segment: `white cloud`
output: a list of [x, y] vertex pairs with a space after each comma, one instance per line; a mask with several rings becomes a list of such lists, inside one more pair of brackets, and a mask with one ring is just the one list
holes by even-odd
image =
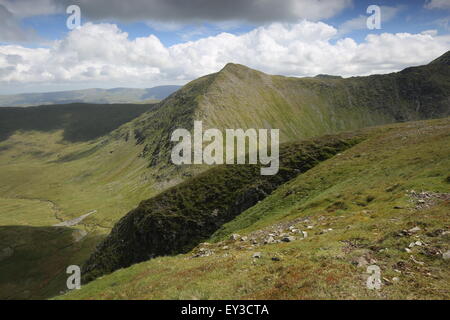
[[260, 27], [242, 35], [235, 35], [227, 33], [166, 47], [153, 34], [147, 37], [130, 40], [127, 34], [112, 24], [97, 24], [87, 23], [80, 28], [69, 33], [65, 39], [55, 42], [48, 48], [27, 48], [17, 45], [0, 46], [0, 84], [10, 87], [34, 84], [41, 86], [52, 84], [66, 84], [76, 86], [87, 84], [102, 86], [151, 86], [163, 83], [180, 83], [219, 70], [228, 62], [240, 63], [269, 73], [296, 76], [312, 76], [323, 73], [350, 76], [397, 71], [411, 65], [418, 65], [427, 63], [450, 49], [450, 36], [439, 36], [434, 32], [427, 31], [421, 34], [402, 33], [398, 34], [384, 33], [380, 35], [370, 35], [360, 44], [349, 38], [334, 41], [338, 31], [333, 27], [321, 22], [303, 21], [295, 24], [285, 24], [275, 23], [264, 27]]
[[426, 1], [425, 6], [425, 8], [430, 9], [450, 9], [450, 0], [429, 0], [431, 1]]
[[421, 34], [433, 36], [434, 37], [438, 35], [438, 31], [434, 29], [429, 29], [431, 30], [426, 30], [421, 32]]

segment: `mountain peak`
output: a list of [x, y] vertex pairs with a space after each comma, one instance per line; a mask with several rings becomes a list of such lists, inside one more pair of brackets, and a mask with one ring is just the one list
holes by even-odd
[[432, 61], [430, 64], [439, 64], [450, 65], [450, 51], [448, 51], [442, 55], [438, 58]]
[[231, 63], [227, 63], [225, 66], [219, 73], [228, 72], [236, 73], [237, 72], [247, 72], [251, 71], [255, 72], [259, 72], [259, 71], [252, 69], [246, 66], [241, 64]]

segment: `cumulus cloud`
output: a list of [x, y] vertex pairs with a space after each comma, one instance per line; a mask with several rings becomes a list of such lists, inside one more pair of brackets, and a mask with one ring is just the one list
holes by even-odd
[[349, 38], [334, 41], [338, 31], [333, 27], [321, 22], [302, 21], [294, 24], [275, 23], [255, 29], [242, 35], [235, 35], [225, 32], [218, 35], [167, 47], [154, 35], [132, 40], [114, 24], [99, 24], [87, 23], [80, 28], [72, 31], [62, 40], [56, 41], [50, 48], [28, 48], [17, 45], [0, 46], [0, 84], [26, 84], [35, 83], [41, 85], [56, 83], [78, 84], [83, 83], [94, 83], [113, 86], [150, 86], [162, 83], [181, 83], [219, 70], [228, 62], [240, 63], [269, 73], [296, 76], [312, 76], [323, 73], [350, 76], [397, 71], [407, 66], [425, 64], [450, 49], [450, 36], [439, 36], [432, 32], [417, 34], [402, 33], [394, 34], [369, 35], [361, 44]]
[[448, 0], [430, 0], [425, 2], [425, 8], [430, 9], [450, 9], [450, 1]]

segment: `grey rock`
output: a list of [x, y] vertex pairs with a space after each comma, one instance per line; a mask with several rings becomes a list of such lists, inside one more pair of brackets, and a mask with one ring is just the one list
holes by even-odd
[[416, 227], [413, 228], [407, 231], [411, 232], [409, 233], [416, 233], [422, 230], [421, 229], [421, 228], [416, 226]]
[[449, 260], [450, 258], [450, 250], [449, 250], [444, 253], [443, 254], [443, 259], [445, 260]]
[[230, 236], [230, 240], [231, 240], [235, 241], [240, 239], [240, 235], [238, 234], [233, 234]]
[[262, 253], [261, 252], [258, 252], [254, 253], [252, 257], [256, 259], [258, 259], [262, 257]]
[[269, 244], [274, 243], [275, 240], [274, 240], [273, 236], [269, 236], [264, 242], [265, 244]]

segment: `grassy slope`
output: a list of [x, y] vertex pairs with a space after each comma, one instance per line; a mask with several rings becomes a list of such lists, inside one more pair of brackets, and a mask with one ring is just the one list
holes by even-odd
[[[0, 143], [0, 230], [0, 251], [6, 248], [14, 248], [15, 254], [0, 263], [0, 298], [47, 298], [57, 294], [65, 288], [65, 268], [71, 264], [80, 264], [86, 260], [97, 244], [123, 214], [137, 205], [139, 201], [156, 193], [147, 168], [147, 163], [143, 158], [135, 157], [143, 149], [132, 141], [113, 141], [103, 146], [102, 139], [92, 142], [69, 143], [62, 140], [63, 134], [61, 130], [50, 133], [36, 132], [16, 133], [7, 140]], [[76, 218], [93, 210], [97, 212], [73, 228], [56, 228], [51, 226], [62, 221]], [[86, 232], [87, 236], [77, 243], [70, 234], [77, 232]]]
[[[60, 297], [64, 299], [206, 299], [210, 298], [223, 299], [249, 298], [290, 299], [345, 298], [350, 299], [373, 298], [435, 298], [448, 299], [449, 267], [441, 254], [449, 249], [449, 234], [443, 234], [449, 227], [449, 201], [435, 199], [428, 207], [418, 208], [418, 201], [407, 194], [407, 190], [426, 191], [449, 194], [450, 190], [450, 119], [387, 126], [368, 130], [370, 138], [337, 156], [324, 162], [279, 188], [273, 194], [226, 225], [211, 238], [211, 245], [205, 247], [215, 250], [216, 254], [206, 257], [192, 258], [192, 254], [158, 258], [131, 267], [93, 281], [80, 290]], [[306, 239], [292, 242], [267, 245], [254, 248], [247, 242], [222, 241], [232, 232], [251, 235], [258, 230], [270, 230], [273, 225], [294, 220], [299, 228], [308, 231], [309, 235]], [[365, 284], [365, 267], [359, 268], [352, 262], [362, 256], [381, 268], [384, 285], [380, 291], [367, 290]], [[409, 254], [404, 249], [412, 242], [420, 239], [426, 246], [412, 248]], [[403, 230], [408, 230], [418, 225], [422, 229], [416, 234], [398, 235]], [[251, 259], [255, 251], [262, 252], [262, 259]], [[278, 257], [281, 261], [272, 261], [271, 257]], [[231, 249], [222, 249], [227, 244]], [[332, 231], [322, 232], [330, 227]]]
[[407, 121], [448, 116], [448, 92], [450, 88], [450, 68], [447, 61], [441, 60], [425, 66], [410, 68], [398, 73], [365, 77], [356, 77], [347, 79], [323, 77], [309, 78], [293, 78], [269, 75], [240, 65], [228, 64], [222, 71], [215, 75], [206, 93], [200, 97], [196, 118], [205, 120], [209, 126], [220, 128], [280, 128], [283, 142], [345, 130], [352, 130], [373, 125], [402, 121]]
[[[109, 228], [120, 218], [122, 214], [133, 207], [142, 199], [154, 194], [155, 190], [148, 180], [147, 173], [147, 162], [143, 159], [135, 156], [143, 150], [133, 142], [113, 141], [104, 146], [102, 140], [92, 142], [74, 143], [66, 143], [61, 139], [62, 132], [42, 133], [34, 132], [18, 133], [0, 144], [4, 149], [0, 157], [0, 198], [4, 206], [0, 210], [0, 221], [2, 225], [37, 225], [41, 226], [54, 224], [61, 220], [69, 220], [96, 209], [97, 213], [88, 218], [85, 222]], [[25, 215], [26, 211], [33, 212], [35, 208], [40, 208], [35, 212], [36, 218]]]
[[325, 136], [314, 140], [282, 145], [280, 149], [280, 169], [278, 175], [268, 176], [261, 176], [259, 165], [228, 165], [218, 166], [169, 189], [150, 199], [142, 202], [117, 223], [105, 241], [99, 245], [84, 267], [84, 280], [91, 280], [106, 273], [146, 260], [150, 257], [187, 252], [216, 231], [220, 226], [229, 221], [264, 198], [279, 186], [297, 175], [310, 169], [319, 163], [348, 148], [360, 141], [363, 137], [350, 134], [342, 134], [333, 136]]

